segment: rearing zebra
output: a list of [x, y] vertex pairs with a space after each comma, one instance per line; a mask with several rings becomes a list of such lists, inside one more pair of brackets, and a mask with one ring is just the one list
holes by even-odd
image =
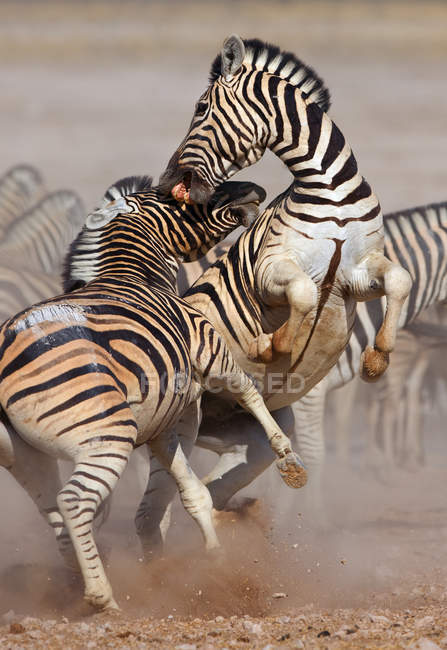
[[[285, 373], [298, 372], [307, 391], [326, 374], [346, 346], [354, 319], [355, 301], [387, 295], [387, 311], [373, 348], [366, 348], [363, 358], [364, 377], [374, 379], [385, 370], [393, 346], [400, 311], [410, 288], [408, 272], [384, 258], [382, 216], [377, 199], [358, 171], [356, 160], [343, 135], [325, 112], [329, 105], [328, 92], [316, 74], [291, 54], [257, 40], [242, 41], [237, 35], [225, 40], [221, 54], [212, 65], [209, 86], [198, 102], [189, 132], [171, 159], [160, 185], [179, 199], [205, 202], [218, 182], [260, 159], [266, 148], [271, 149], [287, 166], [294, 178], [292, 185], [273, 202], [246, 238], [242, 235], [227, 262], [228, 274], [238, 275], [241, 283], [220, 300], [218, 310], [204, 289], [202, 298], [195, 297], [194, 304], [210, 316], [215, 325], [224, 314], [222, 332], [239, 357], [267, 364], [282, 358], [281, 370]], [[275, 409], [291, 401], [277, 394], [268, 396], [269, 408]], [[216, 288], [219, 277], [208, 274], [209, 286]]]
[[[179, 258], [200, 255], [245, 219], [264, 196], [263, 189], [248, 183], [224, 183], [205, 207], [180, 205], [172, 199], [163, 200], [157, 188], [151, 189], [149, 178], [122, 180], [107, 192], [104, 204], [87, 218], [86, 224], [73, 245], [68, 259], [65, 288], [72, 291], [18, 313], [0, 328], [0, 461], [28, 492], [55, 532], [62, 552], [68, 552], [68, 534], [84, 578], [86, 600], [96, 607], [117, 608], [93, 537], [92, 522], [100, 503], [112, 492], [134, 447], [149, 441], [151, 449], [176, 480], [184, 506], [200, 526], [208, 549], [218, 545], [211, 518], [211, 500], [207, 490], [193, 473], [178, 438], [179, 419], [188, 420], [188, 443], [191, 448], [198, 426], [198, 398], [204, 388], [227, 388], [238, 402], [260, 421], [279, 456], [278, 466], [285, 480], [296, 488], [305, 482], [305, 472], [298, 457], [291, 452], [289, 441], [271, 417], [251, 380], [239, 369], [225, 343], [207, 319], [175, 294], [175, 278]], [[65, 458], [74, 461], [74, 471], [63, 487], [60, 482], [55, 458]]]
[[[268, 147], [288, 166], [294, 178], [290, 187], [277, 198], [219, 262], [208, 270], [185, 296], [186, 301], [206, 315], [222, 334], [240, 365], [256, 379], [270, 410], [275, 411], [297, 400], [327, 374], [345, 348], [354, 322], [356, 301], [387, 295], [387, 310], [373, 348], [367, 347], [362, 359], [364, 375], [375, 379], [386, 369], [389, 352], [393, 349], [398, 319], [411, 285], [408, 273], [384, 257], [382, 216], [378, 202], [367, 183], [359, 174], [355, 157], [340, 131], [324, 112], [328, 107], [328, 93], [315, 73], [292, 55], [257, 40], [243, 41], [234, 35], [225, 42], [221, 53], [212, 64], [210, 85], [197, 104], [189, 132], [171, 159], [160, 186], [179, 200], [205, 202], [218, 182], [259, 159]], [[221, 396], [213, 396], [213, 418], [209, 399], [205, 408], [208, 416], [205, 428], [213, 432], [228, 408]], [[239, 431], [252, 425], [244, 415], [232, 421]], [[157, 487], [163, 488], [162, 473], [157, 473]], [[163, 516], [158, 517], [162, 537]], [[150, 498], [145, 506], [151, 508]]]

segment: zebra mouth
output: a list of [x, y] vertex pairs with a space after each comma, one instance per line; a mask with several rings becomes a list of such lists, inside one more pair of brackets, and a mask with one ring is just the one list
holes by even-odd
[[200, 204], [206, 204], [212, 195], [212, 190], [204, 180], [200, 177], [196, 171], [186, 171], [183, 175], [182, 179], [173, 186], [171, 190], [171, 195], [177, 200], [189, 204], [199, 203]]
[[194, 202], [190, 196], [192, 177], [192, 172], [187, 172], [183, 177], [181, 181], [174, 185], [174, 186], [171, 190], [171, 194], [177, 201], [188, 204], [193, 204]]
[[171, 194], [178, 202], [193, 204], [193, 203], [206, 204], [213, 193], [213, 188], [203, 180], [201, 176], [195, 169], [184, 167], [179, 163], [179, 154], [177, 151], [169, 162], [167, 168], [160, 178], [159, 184], [160, 190], [167, 195]]

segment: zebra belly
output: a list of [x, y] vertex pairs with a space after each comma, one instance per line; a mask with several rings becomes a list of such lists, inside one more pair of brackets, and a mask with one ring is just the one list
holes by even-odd
[[291, 404], [299, 399], [304, 395], [324, 377], [336, 363], [348, 344], [355, 317], [355, 302], [350, 299], [340, 305], [330, 301], [325, 305], [312, 334], [315, 318], [313, 314], [305, 320], [295, 341], [293, 353], [290, 357], [290, 363], [283, 382], [276, 390], [264, 391], [263, 395], [269, 410], [273, 411]]
[[134, 403], [130, 405], [133, 414], [137, 423], [138, 430], [136, 444], [140, 445], [156, 437], [174, 426], [189, 405], [199, 397], [201, 390], [200, 386], [194, 380], [190, 380], [181, 384], [173, 382], [168, 382], [166, 389], [162, 395], [149, 393], [145, 400], [141, 403]]

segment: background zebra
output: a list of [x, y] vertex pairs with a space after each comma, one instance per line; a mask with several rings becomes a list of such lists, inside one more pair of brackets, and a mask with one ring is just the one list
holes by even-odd
[[85, 213], [81, 200], [73, 191], [60, 191], [48, 193], [41, 175], [35, 168], [28, 165], [17, 165], [0, 177], [0, 323], [27, 306], [60, 292], [62, 288], [61, 278], [62, 264], [67, 247], [79, 230]]
[[0, 239], [3, 239], [6, 230], [10, 224], [20, 217], [44, 197], [46, 191], [41, 174], [33, 166], [22, 164], [13, 167], [0, 177]]
[[[366, 467], [387, 481], [394, 467], [403, 467], [414, 470], [424, 463], [423, 423], [423, 411], [427, 390], [434, 395], [436, 394], [436, 380], [445, 381], [445, 373], [441, 373], [435, 362], [447, 345], [447, 333], [445, 307], [441, 302], [437, 309], [429, 308], [423, 314], [423, 319], [419, 318], [400, 332], [398, 353], [390, 373], [375, 387], [373, 398], [367, 406], [368, 418], [367, 446], [365, 451]], [[347, 463], [349, 455], [350, 429], [348, 422], [344, 420], [340, 409], [335, 408], [337, 413], [335, 449], [337, 459]], [[360, 387], [353, 381], [352, 400]], [[345, 411], [350, 408], [344, 399]]]
[[[211, 519], [211, 500], [206, 489], [192, 472], [179, 440], [179, 431], [185, 429], [184, 444], [192, 448], [198, 427], [198, 397], [203, 389], [227, 388], [242, 406], [260, 421], [279, 458], [278, 465], [285, 481], [297, 488], [305, 482], [305, 472], [298, 457], [291, 452], [289, 441], [272, 419], [252, 381], [238, 368], [222, 339], [204, 317], [175, 294], [175, 277], [179, 257], [192, 257], [203, 252], [240, 223], [265, 196], [263, 189], [250, 183], [226, 183], [221, 186], [206, 207], [181, 206], [172, 199], [164, 200], [156, 188], [150, 190], [150, 178], [120, 180], [105, 196], [113, 198], [87, 217], [85, 226], [71, 247], [65, 274], [65, 288], [71, 291], [19, 313], [0, 328], [0, 460], [32, 497], [40, 511], [54, 529], [63, 554], [70, 550], [68, 534], [84, 577], [86, 601], [98, 608], [117, 608], [94, 541], [92, 523], [99, 505], [113, 490], [134, 447], [149, 442], [156, 457], [177, 481], [184, 506], [200, 526], [209, 550], [219, 545]], [[71, 459], [75, 466], [70, 479], [61, 487], [56, 458]]]

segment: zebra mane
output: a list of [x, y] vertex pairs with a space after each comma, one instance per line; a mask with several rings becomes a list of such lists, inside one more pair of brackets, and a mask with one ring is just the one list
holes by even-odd
[[[88, 216], [83, 228], [71, 244], [65, 259], [62, 277], [64, 291], [69, 292], [81, 287], [95, 278], [97, 273], [98, 249], [101, 243], [102, 228], [108, 224], [112, 218], [121, 212], [128, 212], [128, 207], [124, 199], [129, 195], [139, 192], [149, 191], [152, 187], [152, 177], [145, 176], [130, 176], [119, 180], [113, 184], [106, 190], [100, 207]], [[96, 216], [99, 223], [94, 222]]]
[[120, 179], [108, 188], [104, 195], [104, 201], [113, 201], [120, 197], [124, 197], [130, 194], [147, 191], [152, 188], [153, 178], [146, 175], [138, 176], [130, 176]]
[[[243, 39], [245, 50], [244, 64], [259, 70], [265, 71], [279, 76], [300, 89], [304, 98], [317, 105], [326, 113], [330, 107], [330, 94], [323, 81], [312, 68], [308, 66], [296, 57], [293, 53], [286, 51], [281, 51], [279, 47], [257, 39]], [[221, 55], [219, 54], [214, 60], [211, 67], [209, 78], [210, 84], [214, 83], [221, 75]]]

